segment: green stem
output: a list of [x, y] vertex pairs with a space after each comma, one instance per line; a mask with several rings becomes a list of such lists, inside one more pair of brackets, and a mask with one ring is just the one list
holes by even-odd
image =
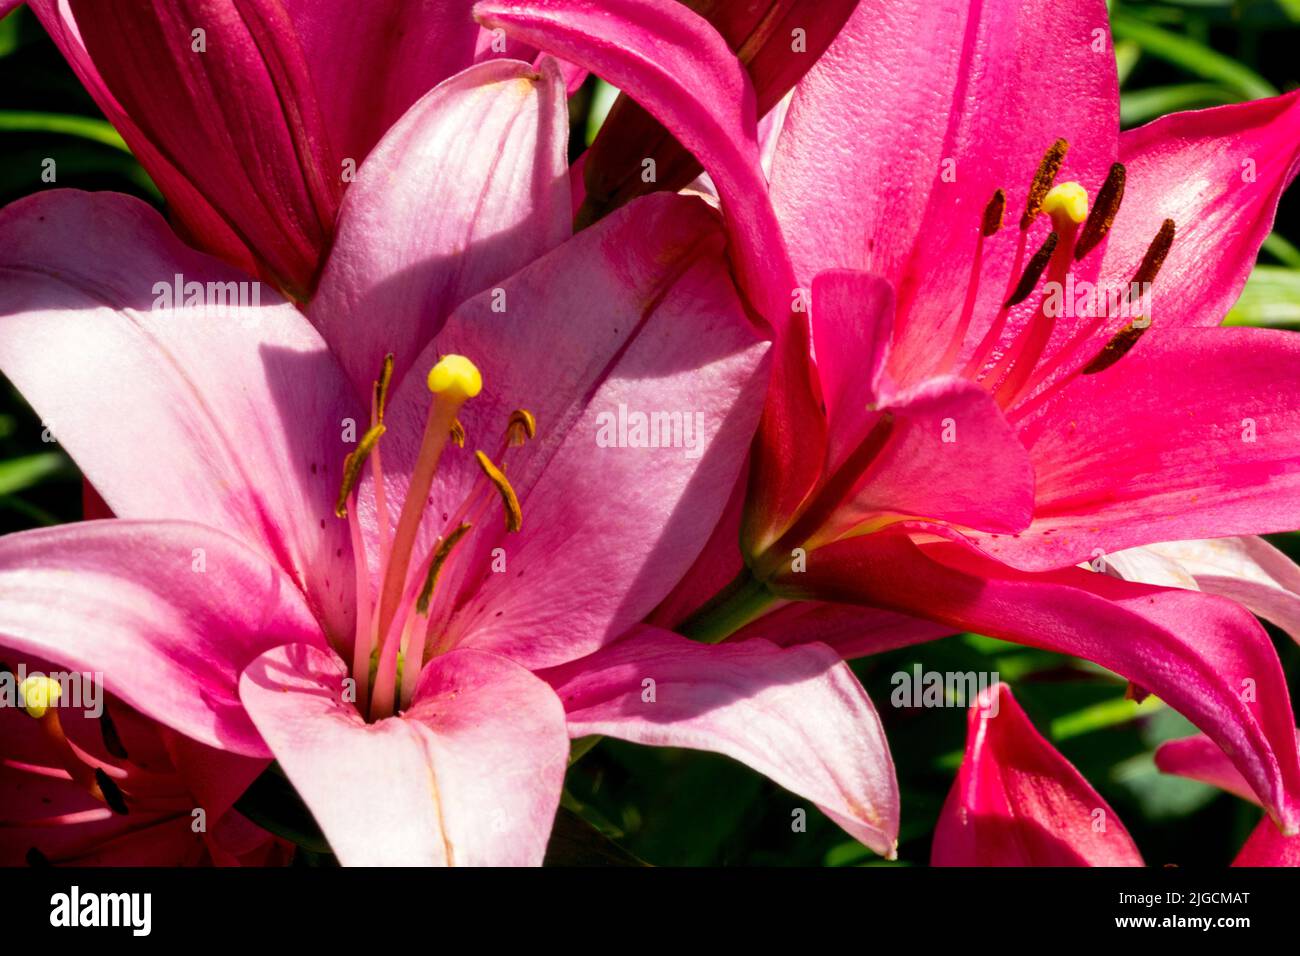
[[753, 576], [746, 567], [733, 581], [679, 626], [678, 630], [687, 637], [706, 643], [718, 643], [758, 617], [776, 601], [777, 597], [769, 591], [764, 583]]

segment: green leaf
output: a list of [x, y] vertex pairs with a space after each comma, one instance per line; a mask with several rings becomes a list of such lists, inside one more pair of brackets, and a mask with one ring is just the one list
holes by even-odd
[[609, 839], [593, 826], [571, 811], [562, 807], [557, 814], [544, 859], [543, 866], [624, 866], [641, 867], [649, 865]]
[[0, 462], [0, 495], [10, 495], [24, 490], [37, 484], [47, 477], [58, 473], [67, 467], [67, 459], [57, 452], [46, 452]]
[[272, 763], [236, 802], [234, 808], [258, 826], [314, 854], [332, 854], [329, 844], [303, 801], [276, 763]]
[[1119, 85], [1123, 87], [1130, 77], [1141, 57], [1141, 47], [1133, 41], [1120, 41], [1115, 43], [1114, 47]]
[[1148, 696], [1141, 704], [1126, 698], [1118, 698], [1101, 702], [1055, 719], [1050, 724], [1050, 737], [1058, 742], [1106, 728], [1113, 727], [1161, 710], [1165, 705], [1154, 696]]
[[1300, 326], [1300, 270], [1281, 266], [1257, 265], [1253, 271], [1240, 297], [1225, 319], [1225, 325], [1250, 326]]
[[1130, 40], [1139, 44], [1144, 52], [1170, 63], [1196, 76], [1219, 83], [1231, 89], [1242, 99], [1253, 99], [1274, 96], [1279, 92], [1275, 87], [1252, 70], [1188, 37], [1171, 32], [1124, 12], [1114, 11], [1111, 17], [1111, 27], [1116, 40]]
[[1153, 87], [1123, 93], [1121, 97], [1121, 122], [1125, 127], [1138, 125], [1172, 112], [1231, 103], [1239, 98], [1231, 91], [1217, 84], [1203, 83], [1190, 83]]
[[590, 146], [593, 142], [618, 96], [620, 91], [603, 80], [597, 79], [595, 86], [587, 119], [585, 133], [585, 145]]
[[1293, 244], [1279, 233], [1273, 231], [1263, 242], [1262, 249], [1277, 259], [1280, 264], [1294, 268], [1300, 269], [1300, 249]]
[[0, 110], [0, 131], [33, 132], [45, 132], [75, 136], [115, 148], [128, 153], [129, 149], [115, 129], [105, 120], [77, 115], [7, 110]]

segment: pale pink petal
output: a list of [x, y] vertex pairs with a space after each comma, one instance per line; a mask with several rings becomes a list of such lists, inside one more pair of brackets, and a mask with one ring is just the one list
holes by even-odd
[[250, 756], [263, 756], [267, 753], [237, 696], [238, 675], [250, 660], [287, 639], [319, 644], [322, 633], [290, 579], [256, 554], [222, 533], [197, 524], [136, 522], [117, 519], [24, 532], [0, 538], [0, 644], [21, 654], [45, 657], [68, 670], [102, 675], [103, 687], [142, 713], [210, 747]]
[[854, 837], [882, 855], [892, 857], [896, 846], [899, 814], [898, 791], [888, 745], [873, 705], [847, 665], [829, 648], [814, 644], [782, 649], [760, 639], [714, 646], [695, 642], [656, 628], [642, 627], [594, 655], [545, 673], [565, 705], [570, 736], [606, 735], [654, 746], [672, 746], [714, 751], [737, 759], [797, 794], [810, 799]]
[[932, 864], [938, 866], [1143, 866], [1140, 854], [1116, 813], [1071, 764], [1034, 728], [1004, 683], [985, 691], [970, 710], [965, 758], [933, 834]]
[[[469, 599], [448, 635], [536, 668], [591, 652], [639, 621], [664, 597], [701, 551], [737, 480], [751, 439], [766, 379], [765, 344], [755, 339], [727, 270], [715, 214], [701, 201], [663, 194], [644, 198], [613, 214], [502, 284], [507, 310], [495, 311], [490, 290], [459, 309], [416, 365], [422, 371], [444, 353], [467, 355], [483, 372], [484, 389], [458, 415], [469, 436], [465, 450], [450, 448], [441, 461], [425, 525], [427, 547], [481, 476], [470, 450], [495, 453], [512, 410], [526, 407], [537, 419], [537, 437], [508, 454], [508, 476], [522, 505], [522, 532], [508, 535], [496, 507], [457, 550], [456, 565], [474, 569], [462, 592]], [[394, 395], [388, 418], [394, 435], [416, 435], [426, 416], [429, 394], [421, 376], [412, 375]], [[413, 446], [396, 442], [384, 452], [392, 468], [388, 500], [402, 501]], [[627, 415], [661, 416], [652, 441], [648, 426], [639, 439], [626, 428]], [[491, 551], [504, 548], [505, 573], [491, 572]]]
[[[0, 213], [0, 365], [119, 518], [195, 520], [238, 536], [278, 563], [309, 596], [314, 609], [334, 636], [351, 635], [353, 577], [346, 525], [332, 514], [343, 460], [367, 422], [332, 355], [304, 317], [267, 286], [182, 245], [155, 211], [139, 201], [115, 194], [58, 190], [20, 200]], [[174, 303], [176, 277], [193, 288], [204, 304]]]
[[456, 306], [547, 252], [570, 235], [571, 210], [567, 174], [568, 115], [562, 81], [552, 60], [539, 72], [516, 60], [494, 60], [450, 78], [417, 102], [385, 136], [359, 170], [341, 209], [337, 238], [309, 314], [339, 358], [359, 394], [367, 398], [387, 352], [396, 355], [396, 377], [402, 376]]
[[560, 702], [543, 682], [503, 657], [472, 651], [456, 651], [433, 660], [422, 675], [413, 707], [400, 716], [368, 725], [344, 698], [347, 669], [337, 656], [303, 644], [269, 650], [242, 674], [240, 697], [280, 763], [320, 825], [340, 861], [346, 865], [540, 865], [558, 804], [568, 752]]

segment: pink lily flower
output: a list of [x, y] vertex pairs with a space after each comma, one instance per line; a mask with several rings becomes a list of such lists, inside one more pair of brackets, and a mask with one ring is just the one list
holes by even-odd
[[931, 863], [936, 866], [1143, 866], [1143, 862], [1135, 844], [1114, 811], [1073, 766], [1033, 726], [1005, 683], [983, 691], [968, 713], [968, 733], [964, 759], [934, 831]]
[[[54, 705], [0, 709], [6, 749], [0, 768], [0, 866], [38, 865], [271, 865], [288, 860], [288, 846], [232, 809], [233, 802], [264, 767], [265, 761], [232, 756], [185, 739], [112, 698], [100, 702], [104, 710], [98, 718]], [[47, 674], [53, 669], [43, 662], [26, 660], [26, 673]]]
[[[1104, 2], [864, 2], [796, 90], [776, 146], [769, 190], [762, 168], [751, 86], [726, 44], [700, 19], [650, 3], [602, 17], [587, 0], [488, 0], [475, 6], [480, 21], [593, 70], [635, 98], [694, 153], [717, 186], [743, 291], [775, 330], [773, 378], [747, 484], [683, 589], [654, 620], [705, 637], [820, 639], [854, 656], [966, 629], [1093, 660], [1162, 697], [1224, 748], [1285, 832], [1300, 830], [1300, 770], [1287, 685], [1267, 633], [1244, 607], [1215, 595], [1131, 583], [1076, 566], [1105, 554], [1164, 540], [1265, 533], [1289, 528], [1300, 496], [1300, 340], [1285, 332], [1216, 328], [1244, 283], [1282, 192], [1300, 166], [1300, 98], [1294, 95], [1171, 117], [1120, 135], [1115, 69]], [[1108, 293], [1058, 315], [1049, 294], [1084, 283]], [[1109, 301], [1134, 281], [1155, 287], [1130, 316]], [[920, 78], [899, 64], [926, 63]]]
[[[1209, 738], [1199, 735], [1163, 743], [1155, 752], [1155, 763], [1160, 770], [1212, 785], [1257, 805], [1260, 801], [1231, 762]], [[1266, 814], [1247, 839], [1231, 865], [1236, 866], [1300, 867], [1300, 836], [1287, 836], [1281, 833]]]
[[[571, 737], [596, 733], [728, 752], [803, 794], [879, 853], [893, 853], [898, 821], [897, 785], [875, 710], [845, 663], [827, 646], [713, 648], [638, 626], [696, 558], [739, 476], [761, 405], [766, 353], [734, 289], [716, 214], [700, 201], [665, 194], [639, 200], [438, 319], [448, 268], [419, 241], [453, 228], [408, 187], [492, 156], [531, 214], [548, 211], [557, 182], [545, 133], [563, 116], [555, 71], [507, 62], [478, 65], [427, 94], [377, 145], [344, 202], [336, 242], [308, 316], [270, 291], [255, 306], [226, 298], [158, 305], [153, 282], [180, 273], [204, 283], [241, 282], [243, 274], [181, 244], [149, 208], [120, 196], [50, 191], [0, 212], [0, 366], [53, 429], [117, 518], [0, 538], [0, 647], [104, 675], [108, 689], [133, 709], [200, 744], [238, 757], [278, 760], [344, 863], [540, 863], [558, 801]], [[603, 447], [600, 418], [622, 407], [688, 413], [704, 424], [695, 447]], [[498, 201], [489, 187], [458, 229], [499, 233]], [[398, 358], [378, 358], [363, 396], [356, 381], [386, 332], [369, 319], [381, 313]], [[464, 249], [455, 271], [473, 275], [496, 249], [489, 242]], [[474, 138], [453, 157], [444, 137], [473, 114]], [[539, 160], [515, 160], [516, 137], [538, 143]], [[336, 330], [335, 354], [316, 327]]]
[[[933, 834], [932, 864], [938, 866], [1143, 866], [1141, 854], [1118, 816], [1080, 773], [1035, 729], [1004, 683], [985, 691], [969, 711], [967, 744], [962, 764]], [[1155, 754], [1160, 769], [1214, 785], [1258, 804], [1258, 798], [1225, 755], [1207, 736], [1165, 742]], [[1285, 837], [1266, 815], [1233, 861], [1234, 866], [1300, 866], [1300, 836]]]
[[[318, 0], [28, 0], [31, 7], [106, 117], [112, 122], [166, 198], [175, 223], [190, 242], [272, 282], [298, 299], [312, 293], [334, 234], [341, 201], [358, 168], [385, 131], [431, 88], [475, 63], [502, 56], [530, 60], [536, 53], [481, 30], [471, 17], [469, 0], [422, 4], [383, 0], [360, 4]], [[19, 5], [15, 0], [0, 0], [0, 17]], [[565, 67], [571, 89], [584, 75]], [[545, 233], [534, 240], [539, 254], [547, 249]]]

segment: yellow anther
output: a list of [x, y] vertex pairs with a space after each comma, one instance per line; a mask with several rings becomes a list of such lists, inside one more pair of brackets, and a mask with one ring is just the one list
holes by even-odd
[[518, 532], [522, 526], [522, 510], [515, 492], [502, 471], [481, 451], [475, 451], [476, 460], [486, 476], [497, 489], [501, 497], [505, 511], [506, 527], [507, 532]]
[[536, 435], [536, 421], [532, 413], [525, 409], [517, 409], [511, 414], [507, 429], [507, 441], [510, 446], [519, 447]]
[[482, 389], [482, 377], [476, 366], [467, 357], [451, 354], [442, 357], [428, 374], [427, 383], [429, 389], [433, 394], [463, 401], [475, 397]]
[[1053, 218], [1053, 222], [1060, 222], [1062, 216], [1076, 224], [1083, 222], [1088, 215], [1089, 201], [1087, 192], [1079, 183], [1071, 181], [1058, 184], [1051, 188], [1043, 199], [1041, 209]]
[[388, 353], [385, 357], [380, 376], [374, 384], [376, 419], [377, 424], [383, 422], [386, 405], [394, 367], [394, 353]]
[[61, 694], [61, 688], [57, 682], [42, 675], [31, 675], [21, 682], [18, 688], [18, 696], [27, 713], [32, 717], [38, 719], [43, 718], [50, 707], [56, 706]]
[[344, 475], [336, 504], [335, 513], [338, 518], [347, 518], [347, 500], [359, 480], [362, 468], [370, 453], [386, 430], [384, 424], [377, 424], [368, 430], [363, 436], [356, 449], [346, 456], [344, 462]]
[[458, 420], [454, 420], [450, 430], [450, 436], [453, 443], [459, 447], [463, 448], [466, 441], [466, 432], [463, 425]]

